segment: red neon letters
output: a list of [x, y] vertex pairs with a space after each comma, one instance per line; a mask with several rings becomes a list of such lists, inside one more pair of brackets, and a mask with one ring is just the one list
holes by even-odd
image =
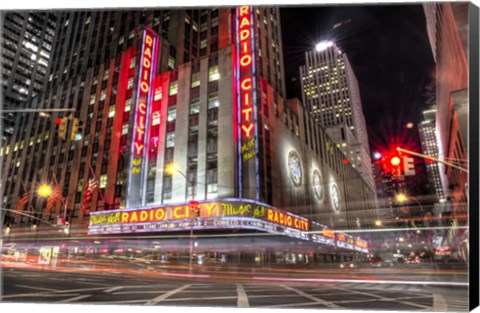
[[252, 62], [253, 58], [252, 53], [252, 45], [251, 41], [252, 37], [251, 25], [252, 27], [251, 14], [251, 7], [247, 6], [243, 6], [238, 9], [239, 40], [238, 47], [240, 70], [240, 96], [241, 114], [240, 123], [243, 135], [245, 139], [249, 139], [253, 134], [252, 130], [254, 125], [253, 120], [253, 89], [252, 72], [253, 66]]
[[153, 36], [147, 33], [144, 35], [144, 43], [143, 47], [139, 81], [140, 90], [139, 90], [137, 110], [137, 116], [134, 140], [134, 153], [138, 156], [143, 154], [146, 123], [148, 93], [150, 88], [150, 81], [152, 65], [152, 55], [154, 40]]

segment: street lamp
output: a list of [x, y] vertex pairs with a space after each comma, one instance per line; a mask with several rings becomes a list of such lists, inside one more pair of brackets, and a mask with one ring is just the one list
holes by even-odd
[[404, 194], [402, 193], [400, 193], [396, 195], [396, 200], [400, 203], [402, 203], [410, 199], [414, 200], [418, 204], [422, 211], [423, 211], [423, 207], [420, 202], [416, 198], [412, 196], [408, 196], [408, 197]]
[[375, 223], [375, 224], [377, 227], [381, 227], [382, 226], [382, 222], [380, 220], [376, 220]]
[[45, 185], [41, 185], [38, 189], [37, 192], [40, 197], [49, 197], [52, 193], [52, 189], [50, 185], [49, 185], [43, 184]]
[[[190, 202], [190, 213], [192, 213], [191, 207], [195, 204], [195, 183], [193, 182], [181, 171], [172, 163], [167, 166], [165, 170], [168, 174], [173, 175], [174, 173], [178, 173], [184, 177], [185, 179], [190, 185], [192, 189], [192, 194]], [[195, 216], [197, 214], [192, 214], [191, 220], [190, 231], [190, 238], [189, 259], [189, 270], [192, 271], [193, 267], [193, 228]], [[194, 209], [197, 210], [197, 208]]]

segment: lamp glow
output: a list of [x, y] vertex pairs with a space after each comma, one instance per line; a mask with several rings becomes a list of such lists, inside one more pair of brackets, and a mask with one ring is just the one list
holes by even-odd
[[396, 195], [396, 200], [401, 203], [406, 201], [407, 200], [407, 196], [405, 194], [401, 193]]
[[172, 163], [173, 164], [169, 164], [166, 168], [165, 170], [169, 175], [173, 175], [176, 171], [178, 171], [175, 165]]
[[333, 42], [329, 41], [323, 41], [319, 43], [315, 46], [317, 52], [319, 52], [323, 51], [332, 46], [333, 46]]
[[38, 190], [37, 192], [40, 197], [47, 197], [51, 195], [52, 193], [52, 189], [50, 185], [41, 185]]

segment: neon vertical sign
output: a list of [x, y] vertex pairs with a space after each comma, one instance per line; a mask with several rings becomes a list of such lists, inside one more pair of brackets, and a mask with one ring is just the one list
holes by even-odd
[[137, 97], [136, 114], [136, 126], [134, 130], [134, 156], [143, 156], [143, 152], [145, 147], [145, 140], [146, 136], [145, 132], [146, 128], [147, 108], [147, 104], [151, 87], [152, 69], [152, 54], [154, 41], [154, 37], [145, 30], [144, 36], [140, 67], [139, 82], [139, 92]]
[[155, 73], [155, 65], [157, 61], [158, 37], [152, 30], [145, 28], [143, 31], [142, 44], [142, 48], [140, 52], [140, 59], [138, 71], [137, 88], [135, 107], [135, 112], [131, 152], [131, 164], [129, 178], [129, 185], [127, 199], [127, 207], [139, 205], [143, 203], [144, 193], [144, 181], [146, 176], [147, 154], [149, 144], [148, 142], [151, 116], [151, 106], [153, 90], [153, 80]]
[[256, 104], [257, 100], [256, 93], [256, 74], [255, 53], [254, 16], [252, 7], [248, 6], [242, 6], [236, 8], [236, 16], [235, 20], [236, 28], [236, 50], [235, 57], [237, 113], [236, 120], [238, 127], [237, 133], [239, 138], [238, 149], [238, 196], [259, 199], [260, 194], [259, 189], [259, 180], [258, 169], [259, 165], [258, 154], [257, 129], [256, 125], [257, 113]]
[[254, 98], [254, 88], [252, 42], [252, 23], [251, 7], [247, 6], [242, 6], [237, 9], [238, 28], [237, 49], [238, 53], [239, 79], [240, 80], [238, 93], [240, 96], [240, 126], [242, 135], [242, 139], [249, 139], [253, 138], [254, 118], [253, 106]]

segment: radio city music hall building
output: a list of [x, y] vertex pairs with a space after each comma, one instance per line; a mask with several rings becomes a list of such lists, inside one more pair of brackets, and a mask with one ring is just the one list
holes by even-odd
[[[374, 192], [331, 140], [307, 113], [298, 99], [285, 100], [279, 23], [259, 23], [264, 16], [278, 16], [278, 9], [262, 9], [247, 6], [219, 10], [218, 47], [204, 56], [168, 69], [170, 41], [148, 27], [138, 30], [136, 43], [104, 64], [87, 69], [82, 77], [74, 77], [62, 83], [58, 90], [66, 90], [76, 105], [78, 118], [84, 123], [83, 140], [61, 142], [56, 137], [55, 125], [31, 116], [17, 119], [17, 126], [24, 125], [26, 136], [3, 149], [4, 168], [13, 168], [12, 174], [21, 176], [30, 171], [48, 179], [55, 175], [66, 196], [67, 206], [58, 205], [46, 215], [43, 201], [38, 198], [32, 206], [51, 221], [66, 211], [72, 228], [71, 235], [111, 238], [122, 235], [152, 235], [157, 241], [165, 237], [161, 247], [178, 251], [188, 251], [188, 235], [175, 240], [168, 239], [173, 234], [187, 234], [192, 228], [203, 252], [217, 252], [233, 250], [250, 250], [272, 252], [286, 250], [324, 255], [368, 253], [367, 241], [356, 234], [355, 229], [370, 228], [376, 217]], [[86, 210], [82, 211], [84, 194], [91, 166], [99, 183]], [[13, 237], [27, 236], [28, 219], [19, 217], [15, 221], [18, 231]], [[32, 107], [47, 107], [48, 100], [33, 100]], [[31, 151], [44, 146], [49, 148], [31, 158]], [[219, 239], [199, 238], [212, 233], [220, 235]], [[245, 236], [230, 237], [231, 232]], [[166, 171], [173, 164], [176, 171]], [[259, 236], [266, 233], [273, 236]]]

